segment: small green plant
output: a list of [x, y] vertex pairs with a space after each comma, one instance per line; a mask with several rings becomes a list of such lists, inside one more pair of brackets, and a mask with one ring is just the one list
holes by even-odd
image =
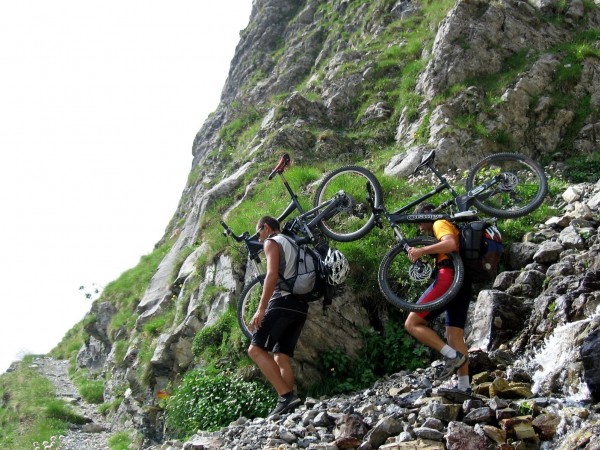
[[200, 430], [213, 431], [227, 425], [242, 416], [250, 419], [267, 415], [270, 409], [274, 407], [276, 396], [271, 388], [260, 382], [245, 381], [236, 375], [228, 373], [211, 373], [193, 370], [186, 374], [181, 384], [168, 399], [166, 403], [166, 423], [169, 434], [179, 438], [184, 438]]
[[94, 404], [102, 404], [104, 397], [104, 380], [96, 380], [90, 377], [89, 371], [85, 370], [79, 370], [71, 373], [71, 377], [81, 396], [86, 402]]
[[155, 337], [164, 332], [166, 332], [173, 323], [173, 321], [175, 314], [175, 304], [172, 302], [166, 310], [162, 313], [152, 318], [145, 323], [143, 327], [143, 331], [151, 336]]
[[534, 410], [533, 406], [530, 402], [526, 401], [524, 401], [520, 403], [518, 407], [518, 411], [519, 415], [529, 415], [533, 414]]
[[[237, 314], [233, 307], [226, 310], [213, 325], [204, 327], [194, 338], [192, 345], [192, 352], [198, 357], [205, 357], [217, 352], [222, 357], [228, 356], [229, 357], [237, 355], [241, 352], [239, 337], [241, 333], [237, 324]], [[219, 349], [225, 350], [219, 352]]]
[[47, 418], [52, 419], [57, 419], [66, 422], [79, 425], [89, 422], [86, 418], [73, 412], [71, 408], [63, 401], [57, 398], [49, 400], [46, 404], [46, 409], [45, 414]]
[[354, 360], [342, 348], [335, 348], [321, 353], [318, 358], [317, 365], [324, 379], [309, 389], [310, 395], [329, 395], [361, 389], [373, 383], [378, 377], [404, 369], [412, 370], [424, 366], [427, 361], [428, 349], [406, 333], [400, 321], [400, 317], [393, 317], [385, 325], [381, 332], [364, 331], [364, 346]]
[[117, 433], [110, 437], [108, 442], [110, 450], [126, 450], [130, 449], [130, 445], [132, 442], [132, 440], [128, 433], [124, 431]]
[[548, 310], [547, 318], [552, 322], [554, 321], [554, 317], [556, 313], [557, 304], [555, 300], [548, 304], [547, 310]]

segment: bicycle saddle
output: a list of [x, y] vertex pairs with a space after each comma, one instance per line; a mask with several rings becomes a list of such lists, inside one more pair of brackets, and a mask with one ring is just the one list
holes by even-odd
[[431, 150], [430, 152], [423, 157], [421, 163], [415, 168], [414, 173], [416, 173], [421, 169], [426, 166], [429, 166], [434, 161], [435, 157], [435, 150]]
[[287, 166], [291, 163], [291, 159], [289, 155], [290, 154], [284, 153], [280, 158], [278, 164], [268, 176], [268, 180], [270, 180], [277, 174], [283, 173], [283, 172]]

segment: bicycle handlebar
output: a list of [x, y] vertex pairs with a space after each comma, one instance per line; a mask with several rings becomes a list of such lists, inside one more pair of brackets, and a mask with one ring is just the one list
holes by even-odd
[[278, 164], [268, 176], [268, 180], [270, 180], [277, 174], [281, 174], [285, 169], [291, 162], [291, 158], [290, 158], [289, 154], [285, 153], [280, 157]]
[[221, 226], [224, 228], [223, 235], [227, 237], [227, 236], [231, 236], [234, 240], [238, 242], [243, 242], [249, 239], [249, 233], [245, 232], [239, 236], [234, 234], [230, 227], [223, 221], [220, 221]]

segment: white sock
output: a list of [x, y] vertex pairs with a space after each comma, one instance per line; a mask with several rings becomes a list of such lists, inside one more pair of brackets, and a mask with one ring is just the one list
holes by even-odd
[[458, 386], [457, 386], [459, 390], [465, 391], [469, 388], [470, 388], [469, 376], [467, 375], [461, 375], [463, 376], [458, 376]]
[[446, 344], [447, 345], [444, 345], [440, 351], [441, 354], [446, 357], [451, 358], [455, 358], [457, 355], [456, 351], [451, 347]]

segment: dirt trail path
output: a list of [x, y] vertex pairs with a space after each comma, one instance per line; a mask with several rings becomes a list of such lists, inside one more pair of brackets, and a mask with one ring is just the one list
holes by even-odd
[[38, 357], [33, 361], [42, 375], [48, 378], [56, 386], [56, 395], [72, 405], [76, 413], [90, 420], [90, 423], [80, 426], [74, 426], [66, 433], [61, 446], [61, 450], [109, 450], [108, 441], [112, 435], [109, 425], [97, 410], [97, 405], [89, 404], [82, 399], [68, 376], [68, 361], [62, 360], [57, 360], [47, 357]]

